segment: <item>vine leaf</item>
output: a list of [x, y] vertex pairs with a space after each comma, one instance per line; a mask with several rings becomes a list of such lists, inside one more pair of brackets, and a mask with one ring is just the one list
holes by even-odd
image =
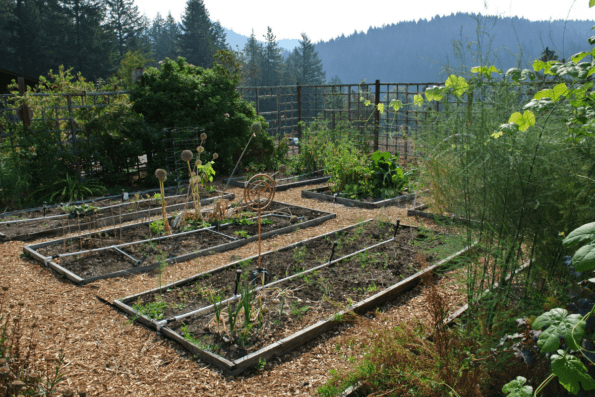
[[538, 99], [537, 100], [545, 98], [552, 98], [553, 102], [557, 102], [561, 97], [566, 95], [569, 93], [566, 85], [564, 83], [556, 85], [553, 89], [545, 89], [539, 92], [534, 95], [534, 99]]
[[535, 116], [533, 112], [527, 109], [523, 114], [516, 112], [512, 114], [509, 120], [509, 123], [513, 123], [518, 125], [519, 130], [523, 132], [527, 130], [530, 126], [535, 125]]
[[595, 0], [589, 0], [589, 6], [590, 8], [594, 6], [595, 6]]
[[422, 95], [418, 94], [414, 95], [414, 105], [421, 106], [423, 104], [424, 100]]
[[[394, 99], [390, 102], [389, 106], [393, 107], [394, 111], [396, 112], [401, 108], [403, 107], [402, 101]], [[423, 99], [422, 100], [423, 102]]]
[[595, 389], [595, 382], [592, 377], [588, 374], [587, 369], [580, 359], [574, 356], [567, 354], [562, 350], [558, 350], [556, 354], [552, 355], [551, 360], [551, 366], [553, 373], [557, 376], [560, 383], [564, 387], [571, 393], [576, 395], [580, 390], [580, 384], [585, 391]]
[[386, 106], [382, 103], [379, 103], [377, 106], [377, 108], [380, 114], [382, 114], [384, 111], [384, 106]]
[[486, 76], [486, 78], [491, 79], [491, 74], [493, 73], [502, 74], [502, 71], [498, 69], [493, 65], [488, 66], [477, 66], [472, 68], [471, 71], [473, 73], [478, 73], [482, 74]]
[[505, 393], [511, 393], [506, 395], [508, 397], [531, 397], [533, 393], [532, 387], [528, 385], [523, 385], [526, 383], [527, 379], [521, 376], [517, 376], [517, 378], [503, 386], [502, 391]]
[[436, 86], [434, 86], [434, 87], [426, 89], [425, 94], [428, 101], [437, 100], [435, 101], [440, 101], [443, 97], [444, 92], [443, 88]]
[[452, 75], [448, 77], [445, 83], [445, 88], [448, 89], [452, 88], [454, 95], [458, 98], [468, 90], [469, 86], [465, 79], [462, 77], [457, 77], [456, 75]]
[[559, 308], [555, 308], [537, 317], [533, 323], [533, 329], [538, 330], [544, 327], [548, 328], [540, 334], [537, 344], [540, 348], [542, 353], [555, 351], [559, 348], [561, 335], [563, 337], [568, 347], [573, 350], [579, 350], [579, 347], [575, 340], [580, 343], [584, 334], [585, 324], [582, 320], [583, 316], [576, 314], [567, 315], [567, 310]]
[[510, 76], [511, 78], [514, 82], [519, 82], [517, 81], [521, 80], [521, 71], [517, 68], [511, 68], [506, 72], [505, 77], [506, 77]]
[[570, 233], [562, 242], [565, 247], [571, 247], [580, 244], [595, 242], [595, 221], [581, 226]]
[[595, 269], [595, 243], [591, 243], [582, 247], [574, 254], [573, 259], [573, 266], [575, 267], [575, 271], [582, 272], [590, 270]]

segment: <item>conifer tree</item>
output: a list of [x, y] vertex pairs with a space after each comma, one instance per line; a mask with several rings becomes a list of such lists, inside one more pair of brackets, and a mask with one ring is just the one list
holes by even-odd
[[212, 23], [209, 17], [209, 14], [204, 4], [203, 0], [188, 0], [184, 14], [182, 18], [180, 42], [181, 55], [186, 58], [189, 63], [206, 68], [212, 67], [213, 63], [213, 57], [216, 51], [223, 48], [225, 41], [225, 35], [224, 31], [218, 23]]
[[272, 32], [270, 25], [267, 29], [267, 34], [264, 35], [265, 41], [261, 66], [262, 73], [261, 84], [264, 86], [276, 86], [281, 84], [283, 75], [284, 63], [280, 48], [275, 36]]
[[242, 85], [249, 86], [258, 86], [262, 83], [261, 78], [262, 80], [261, 66], [263, 54], [263, 45], [256, 38], [253, 30], [243, 49], [244, 57], [243, 74], [242, 81], [243, 79]]
[[287, 83], [292, 84], [299, 82], [302, 84], [318, 85], [323, 84], [326, 80], [326, 75], [322, 67], [322, 62], [318, 56], [314, 46], [306, 34], [302, 32], [301, 37], [303, 38], [299, 42], [299, 47], [296, 47], [288, 60], [289, 68], [292, 70], [294, 81]]
[[133, 51], [141, 47], [140, 37], [144, 30], [143, 19], [139, 12], [138, 7], [135, 5], [133, 0], [104, 0], [108, 11], [107, 15], [110, 26], [115, 35], [116, 41], [115, 46], [120, 59], [125, 55], [127, 51]]

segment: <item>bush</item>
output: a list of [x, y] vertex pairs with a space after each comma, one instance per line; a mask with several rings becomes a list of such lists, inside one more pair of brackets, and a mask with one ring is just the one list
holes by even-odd
[[262, 117], [257, 116], [252, 106], [242, 98], [235, 88], [240, 80], [239, 65], [231, 53], [227, 51], [219, 51], [216, 56], [216, 61], [213, 69], [205, 69], [189, 64], [181, 56], [175, 61], [166, 58], [160, 69], [150, 68], [144, 74], [142, 84], [136, 83], [131, 92], [131, 99], [134, 103], [134, 110], [143, 116], [154, 132], [147, 134], [143, 133], [141, 139], [144, 150], [149, 155], [150, 170], [163, 165], [165, 149], [161, 141], [164, 137], [158, 135], [161, 128], [184, 127], [195, 127], [207, 133], [208, 139], [205, 146], [206, 152], [218, 152], [219, 160], [215, 166], [217, 171], [231, 171], [251, 136], [251, 125], [259, 121], [264, 129], [253, 140], [244, 160], [245, 164], [256, 161], [266, 162], [274, 157], [275, 149], [273, 140], [266, 132], [267, 125]]

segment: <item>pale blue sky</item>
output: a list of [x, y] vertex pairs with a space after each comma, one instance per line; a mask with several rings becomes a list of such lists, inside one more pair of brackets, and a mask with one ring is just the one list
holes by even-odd
[[[370, 1], [350, 0], [302, 0], [298, 2], [283, 0], [203, 0], [213, 20], [219, 20], [224, 27], [246, 36], [250, 35], [253, 28], [258, 39], [266, 33], [266, 29], [269, 25], [278, 39], [298, 39], [301, 32], [306, 32], [314, 42], [352, 33], [356, 30], [365, 31], [371, 26], [380, 26], [406, 20], [429, 19], [436, 15], [449, 15], [454, 12], [473, 12], [485, 15], [518, 16], [533, 20], [568, 19], [595, 20], [595, 8], [588, 9], [588, 0], [449, 0], [374, 0]], [[136, 0], [139, 10], [152, 19], [159, 12], [165, 17], [170, 10], [178, 22], [186, 6], [186, 0]]]

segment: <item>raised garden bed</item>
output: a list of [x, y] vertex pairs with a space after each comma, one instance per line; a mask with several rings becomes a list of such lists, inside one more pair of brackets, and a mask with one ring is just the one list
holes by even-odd
[[[147, 218], [161, 214], [161, 203], [145, 196], [139, 196], [139, 200], [129, 195], [129, 201], [123, 201], [121, 196], [90, 201], [81, 204], [93, 205], [93, 209], [84, 209], [89, 207], [68, 208], [64, 209], [58, 206], [47, 207], [44, 212], [43, 207], [18, 213], [5, 217], [6, 221], [0, 222], [0, 241], [20, 240], [25, 241], [44, 237], [48, 237], [97, 228], [102, 228], [138, 219]], [[192, 198], [184, 194], [171, 196], [166, 196], [166, 212], [178, 211], [186, 207], [193, 208]], [[235, 194], [216, 191], [210, 193], [202, 192], [200, 205], [208, 205], [221, 198], [231, 200], [235, 199]], [[77, 203], [71, 203], [69, 207], [73, 207]]]
[[370, 209], [374, 209], [392, 205], [398, 205], [412, 200], [415, 198], [415, 194], [403, 194], [403, 195], [388, 199], [377, 199], [371, 198], [359, 200], [342, 197], [340, 193], [332, 194], [330, 187], [323, 187], [319, 188], [307, 190], [302, 190], [301, 195], [302, 198], [307, 198], [327, 201], [353, 207], [358, 207]]
[[[319, 170], [308, 174], [284, 176], [277, 176], [275, 179], [275, 187], [276, 191], [283, 191], [298, 187], [315, 184], [326, 183], [330, 178], [330, 176], [325, 176], [323, 171]], [[227, 183], [231, 186], [243, 188], [246, 186], [247, 178], [243, 176], [237, 177], [223, 180], [223, 183]]]
[[[159, 288], [116, 301], [115, 305], [147, 325], [161, 331], [166, 336], [178, 342], [205, 361], [218, 367], [231, 374], [238, 374], [266, 359], [293, 349], [344, 321], [351, 312], [364, 312], [413, 288], [419, 283], [422, 274], [433, 269], [466, 250], [457, 238], [410, 227], [401, 227], [393, 239], [395, 225], [374, 221], [341, 230], [343, 243], [350, 241], [349, 247], [337, 247], [336, 259], [329, 261], [332, 241], [339, 238], [335, 232], [263, 254], [262, 264], [268, 275], [268, 283], [263, 286], [263, 272], [258, 272], [258, 259], [253, 257]], [[419, 254], [424, 261], [438, 261], [433, 265], [420, 272]], [[229, 329], [230, 317], [240, 307], [234, 332]], [[238, 269], [242, 269], [239, 285], [239, 293], [235, 294], [235, 279]], [[250, 302], [253, 315], [246, 321], [245, 310], [246, 302]], [[311, 253], [312, 257], [305, 262], [301, 256], [300, 250]], [[251, 299], [246, 289], [254, 277]], [[221, 309], [220, 320], [217, 324], [215, 306]], [[457, 254], [443, 258], [456, 250]]]
[[414, 207], [415, 208], [408, 209], [407, 214], [409, 216], [423, 217], [425, 218], [434, 220], [441, 223], [447, 223], [466, 224], [470, 222], [473, 223], [479, 223], [475, 220], [470, 221], [464, 218], [453, 215], [447, 216], [449, 215], [436, 214], [429, 211], [429, 206], [426, 204], [422, 204]]
[[[258, 225], [254, 218], [241, 218], [239, 224], [228, 223], [217, 226], [203, 227], [170, 235], [154, 235], [150, 222], [143, 222], [131, 225], [23, 247], [25, 254], [30, 256], [50, 267], [78, 284], [85, 284], [96, 280], [149, 271], [155, 269], [164, 263], [176, 263], [194, 258], [237, 248], [257, 240]], [[319, 225], [330, 219], [335, 218], [334, 214], [274, 201], [263, 214], [262, 231], [262, 240], [281, 234], [293, 232], [297, 229]], [[292, 223], [292, 215], [296, 215], [297, 223]]]

